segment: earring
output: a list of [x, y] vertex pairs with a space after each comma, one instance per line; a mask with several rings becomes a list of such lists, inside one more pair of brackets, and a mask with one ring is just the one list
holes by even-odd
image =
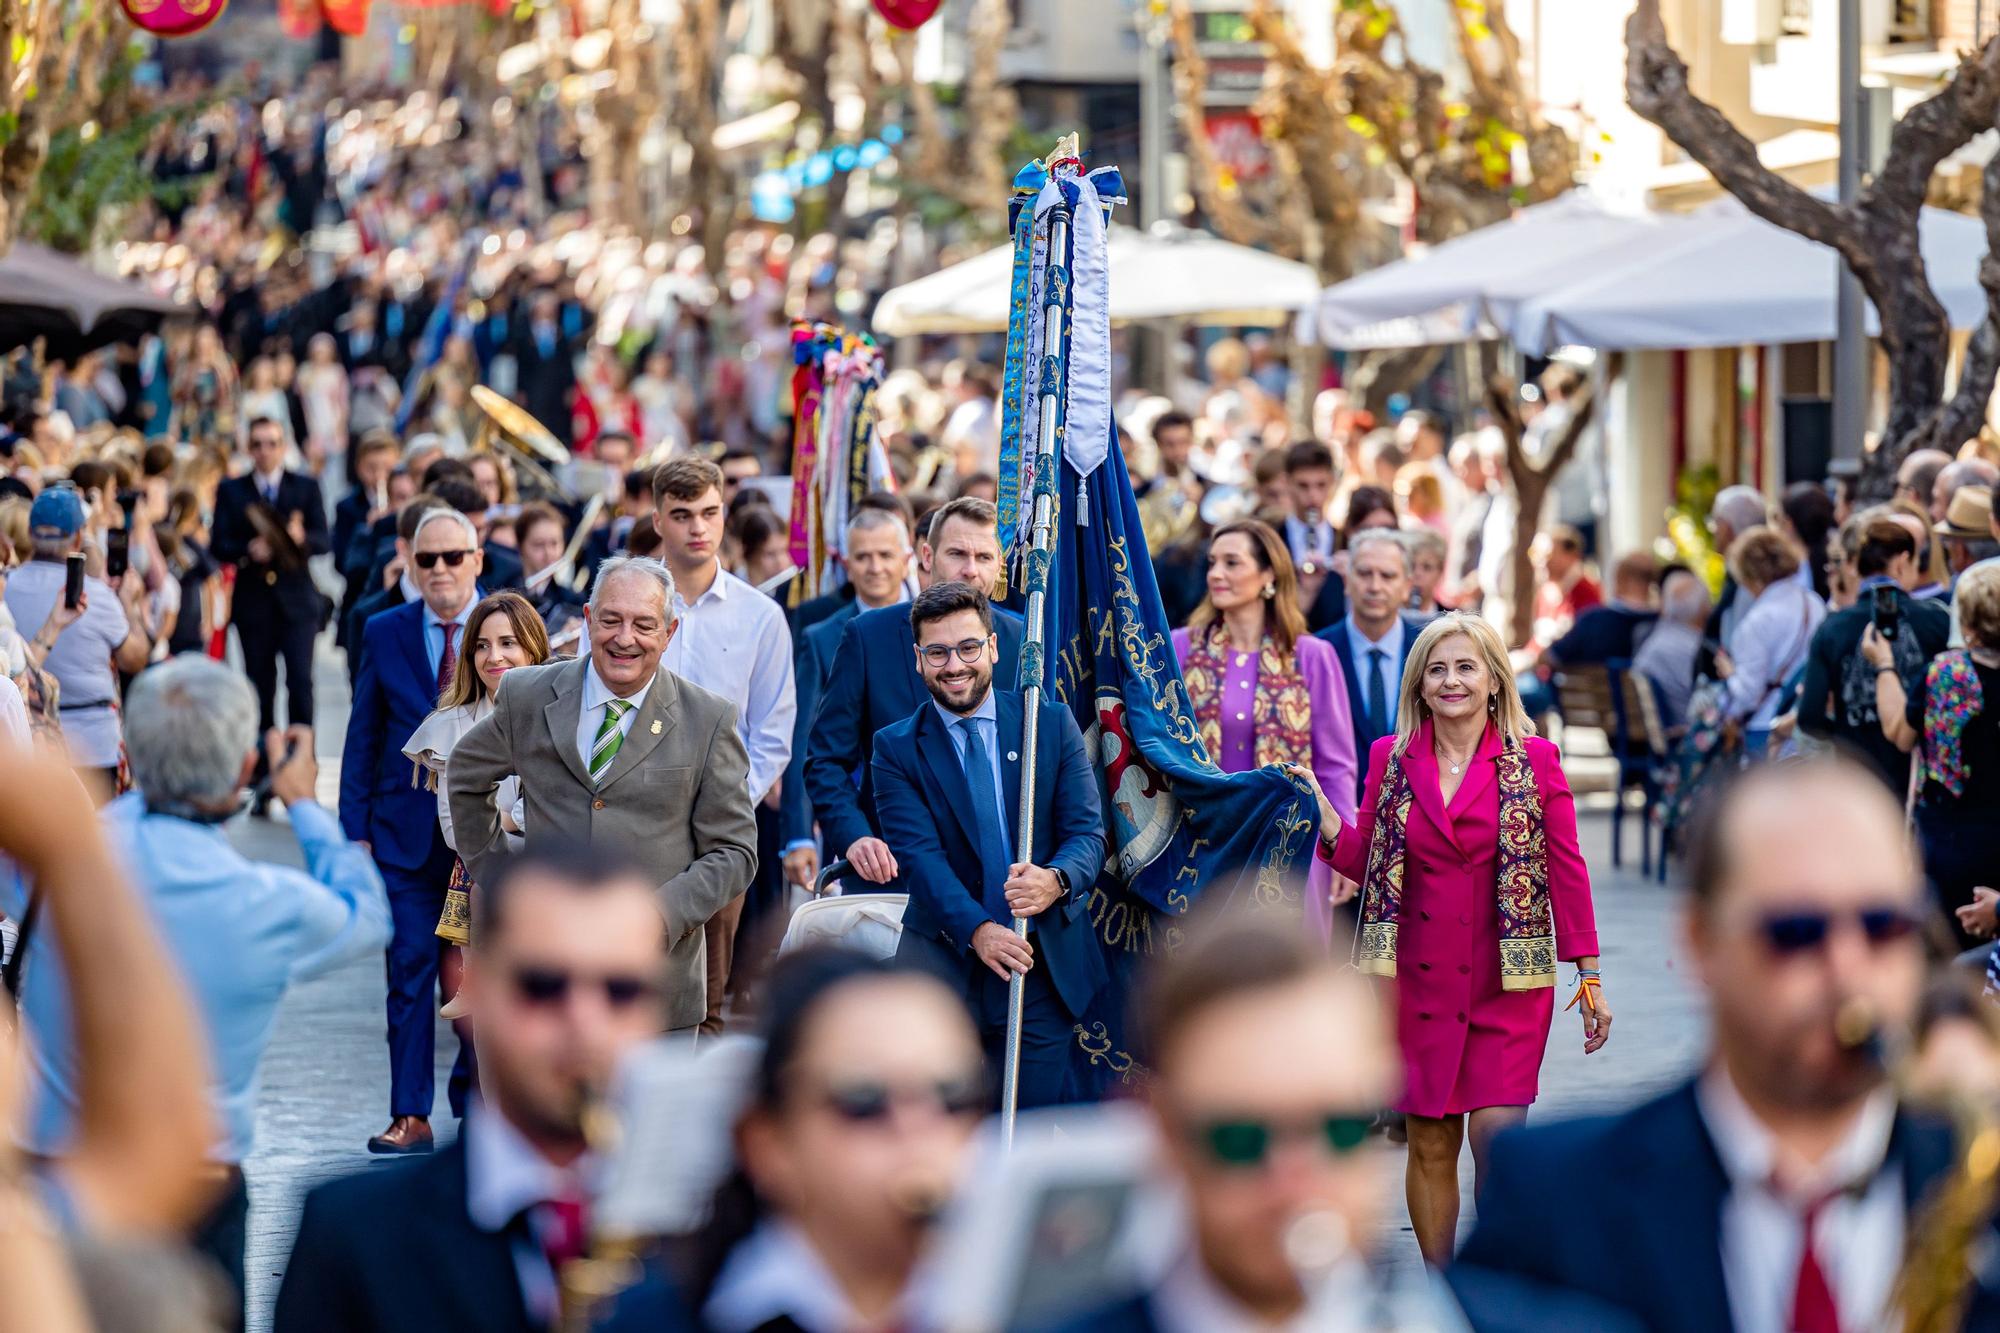
[[1274, 599], [1275, 595], [1275, 585], [1272, 583], [1267, 583], [1262, 590], [1262, 597], [1266, 600]]
[[1497, 715], [1497, 693], [1489, 694], [1489, 712]]

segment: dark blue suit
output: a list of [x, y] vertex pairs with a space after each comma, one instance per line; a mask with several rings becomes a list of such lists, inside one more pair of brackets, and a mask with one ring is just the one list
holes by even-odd
[[[340, 777], [340, 818], [348, 839], [368, 842], [389, 894], [393, 931], [387, 955], [387, 1018], [391, 1063], [391, 1115], [429, 1116], [434, 1095], [435, 993], [439, 952], [435, 930], [455, 859], [439, 828], [436, 794], [412, 777], [412, 763], [401, 754], [403, 745], [437, 704], [436, 670], [429, 663], [425, 642], [424, 603], [419, 599], [370, 618], [362, 629], [359, 670], [350, 713]], [[462, 1048], [453, 1072], [452, 1105], [460, 1113], [466, 1059]]]
[[[1545, 1327], [1643, 1327], [1653, 1333], [1726, 1333], [1733, 1327], [1719, 1240], [1721, 1213], [1730, 1185], [1689, 1083], [1621, 1115], [1519, 1129], [1496, 1137], [1478, 1204], [1477, 1224], [1447, 1276], [1475, 1328], [1483, 1333]], [[1901, 1169], [1906, 1199], [1914, 1211], [1925, 1192], [1955, 1165], [1952, 1129], [1943, 1122], [1903, 1112], [1892, 1129], [1888, 1160]], [[2000, 1300], [1988, 1285], [1973, 1292], [1964, 1328], [1994, 1328], [2000, 1320]], [[1556, 1305], [1574, 1313], [1596, 1307], [1605, 1317], [1552, 1325], [1539, 1319]], [[1576, 1226], [1579, 1199], [1561, 1182], [1588, 1182], [1590, 1225]]]
[[[473, 1224], [468, 1213], [466, 1152], [462, 1143], [452, 1143], [431, 1157], [373, 1167], [319, 1186], [308, 1194], [276, 1304], [273, 1333], [427, 1333], [431, 1330], [479, 1330], [483, 1333], [527, 1333], [542, 1326], [527, 1313], [508, 1232], [486, 1232]], [[656, 1326], [671, 1330], [685, 1325], [667, 1322]]]
[[[851, 598], [794, 632], [796, 714], [793, 747], [784, 781], [780, 818], [781, 847], [812, 839], [814, 823], [812, 800], [806, 786], [806, 757], [817, 706], [831, 671], [845, 625], [863, 609]], [[800, 611], [827, 601], [823, 596], [804, 605]]]
[[[1338, 655], [1346, 683], [1355, 734], [1355, 754], [1366, 757], [1377, 738], [1394, 733], [1398, 699], [1392, 695], [1385, 699], [1387, 729], [1379, 730], [1372, 724], [1368, 714], [1362, 664], [1354, 659], [1348, 635], [1349, 618], [1344, 616], [1339, 621], [1317, 632], [1316, 636], [1330, 643]], [[1407, 669], [1410, 654], [1417, 636], [1427, 622], [1425, 618], [1403, 613], [1403, 667]], [[1356, 769], [1356, 800], [1362, 799], [1367, 765], [1364, 761]]]
[[[806, 758], [805, 782], [829, 857], [840, 857], [856, 839], [877, 834], [868, 759], [874, 738], [884, 727], [907, 718], [930, 698], [917, 671], [907, 603], [860, 613], [845, 623], [814, 717]], [[998, 660], [993, 677], [997, 686], [1010, 686], [1017, 676], [1023, 624], [1014, 614], [994, 608], [994, 630], [998, 640]]]
[[[898, 956], [936, 971], [966, 996], [991, 1053], [997, 1051], [1007, 1027], [1007, 986], [971, 950], [972, 935], [982, 923], [1012, 924], [1003, 896], [979, 853], [973, 795], [945, 719], [928, 699], [909, 716], [877, 733], [871, 766], [882, 835], [899, 862], [901, 884], [909, 893]], [[1080, 732], [1067, 706], [1044, 703], [1037, 737], [1033, 864], [1064, 872], [1071, 891], [1030, 923], [1036, 964], [1028, 974], [1027, 1011], [1023, 1028], [1020, 1105], [1028, 1107], [1070, 1100], [1068, 1075], [1074, 1018], [1085, 1013], [1109, 978], [1089, 911], [1089, 896], [1106, 854], [1099, 784]], [[995, 735], [1001, 771], [1001, 812], [1008, 856], [1016, 855], [1024, 708], [1022, 694], [995, 689]]]

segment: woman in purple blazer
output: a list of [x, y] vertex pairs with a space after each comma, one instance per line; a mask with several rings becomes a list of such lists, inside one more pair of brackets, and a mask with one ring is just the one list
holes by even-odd
[[[1325, 791], [1342, 794], [1334, 806], [1344, 820], [1352, 821], [1357, 762], [1349, 697], [1339, 659], [1331, 644], [1309, 635], [1292, 561], [1283, 539], [1269, 524], [1253, 519], [1226, 524], [1211, 539], [1204, 600], [1172, 639], [1208, 756], [1226, 773], [1240, 772], [1275, 763], [1295, 763], [1311, 769]], [[1305, 907], [1307, 924], [1324, 940], [1330, 928], [1335, 878], [1323, 863], [1315, 862], [1309, 876]]]

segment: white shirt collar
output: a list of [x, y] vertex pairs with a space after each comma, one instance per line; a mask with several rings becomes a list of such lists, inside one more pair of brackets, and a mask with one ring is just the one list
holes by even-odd
[[259, 472], [253, 473], [254, 483], [260, 493], [266, 493], [279, 487], [284, 475], [284, 470], [282, 466], [269, 474]]
[[560, 1168], [547, 1161], [496, 1107], [479, 1102], [477, 1115], [465, 1121], [468, 1215], [475, 1225], [488, 1232], [500, 1232], [530, 1207], [562, 1197], [581, 1197], [588, 1169], [587, 1155], [569, 1168]]
[[[583, 709], [587, 713], [603, 708], [608, 701], [618, 696], [601, 678], [595, 670], [594, 660], [589, 659], [586, 649], [586, 677], [583, 699]], [[625, 699], [636, 708], [644, 703], [657, 675], [657, 671], [641, 689]]]
[[711, 600], [726, 601], [730, 593], [729, 584], [733, 582], [749, 587], [729, 571], [721, 567], [718, 559], [715, 574], [708, 589], [691, 603], [683, 599], [677, 587], [674, 596], [674, 608], [677, 617], [692, 607], [699, 606]]
[[[1894, 1122], [1896, 1103], [1894, 1092], [1885, 1086], [1869, 1096], [1845, 1137], [1803, 1178], [1779, 1179], [1780, 1164], [1777, 1141], [1743, 1097], [1719, 1061], [1703, 1075], [1696, 1087], [1698, 1108], [1733, 1188], [1761, 1189], [1804, 1205], [1831, 1192], [1850, 1186], [1866, 1186], [1884, 1162]], [[1796, 1176], [1794, 1163], [1787, 1176]]]
[[801, 1231], [787, 1221], [773, 1220], [762, 1224], [728, 1256], [702, 1313], [703, 1324], [717, 1333], [745, 1333], [781, 1318], [788, 1318], [808, 1333], [835, 1333], [865, 1326], [865, 1321], [853, 1310], [841, 1288]]
[[1314, 1294], [1312, 1304], [1286, 1323], [1273, 1325], [1256, 1316], [1216, 1283], [1198, 1255], [1190, 1254], [1170, 1266], [1148, 1301], [1155, 1320], [1164, 1333], [1335, 1333], [1375, 1326], [1363, 1320], [1374, 1304], [1369, 1298], [1371, 1284], [1366, 1265], [1350, 1254]]
[[956, 725], [967, 717], [982, 718], [997, 723], [997, 710], [995, 700], [995, 691], [990, 687], [982, 703], [969, 714], [960, 714], [944, 708], [933, 699], [931, 704], [948, 728]]

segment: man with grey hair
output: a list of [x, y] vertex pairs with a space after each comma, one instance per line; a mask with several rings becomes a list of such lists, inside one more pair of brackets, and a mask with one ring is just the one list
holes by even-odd
[[462, 857], [474, 883], [490, 881], [506, 858], [496, 796], [503, 778], [520, 778], [530, 846], [543, 839], [607, 844], [648, 869], [670, 945], [662, 1001], [669, 1031], [693, 1030], [707, 1012], [705, 922], [747, 888], [756, 866], [756, 827], [747, 780], [748, 756], [731, 703], [660, 668], [661, 657], [675, 631], [673, 576], [658, 560], [620, 555], [600, 565], [585, 612], [590, 650], [574, 659], [511, 671], [504, 677], [493, 711], [467, 731], [451, 754], [446, 774], [452, 821]]
[[[463, 513], [442, 506], [424, 512], [409, 541], [417, 599], [373, 616], [364, 624], [340, 780], [340, 813], [346, 836], [370, 850], [387, 886], [394, 927], [387, 957], [386, 1015], [391, 1064], [389, 1127], [369, 1141], [370, 1152], [393, 1154], [430, 1152], [434, 1143], [429, 1123], [434, 1098], [435, 994], [443, 943], [435, 933], [452, 874], [454, 855], [441, 830], [435, 797], [414, 781], [401, 747], [430, 713], [453, 678], [459, 653], [467, 648], [483, 557], [477, 529]], [[470, 1061], [462, 1048], [456, 1056], [447, 1099], [455, 1113], [462, 1113], [471, 1080]]]
[[[1406, 613], [1413, 584], [1413, 567], [1407, 542], [1396, 530], [1384, 529], [1359, 532], [1349, 545], [1346, 578], [1347, 616], [1317, 634], [1332, 644], [1342, 664], [1354, 728], [1354, 755], [1365, 756], [1377, 738], [1394, 733], [1403, 669], [1426, 618]], [[1356, 765], [1356, 800], [1360, 799], [1365, 764]]]
[[1662, 583], [1661, 616], [1633, 656], [1633, 669], [1652, 683], [1664, 725], [1675, 728], [1683, 722], [1694, 683], [1696, 659], [1702, 647], [1703, 628], [1710, 614], [1710, 598], [1707, 587], [1697, 575], [1683, 568], [1670, 571]]
[[[263, 739], [273, 793], [283, 801], [304, 858], [304, 870], [246, 859], [221, 827], [244, 806], [244, 787], [259, 764], [259, 702], [245, 677], [207, 658], [188, 654], [139, 674], [130, 692], [124, 735], [135, 788], [104, 811], [105, 826], [197, 1006], [211, 1051], [210, 1094], [219, 1134], [210, 1158], [226, 1182], [221, 1196], [191, 1238], [242, 1289], [247, 1198], [240, 1166], [253, 1148], [260, 1061], [288, 987], [381, 949], [389, 937], [389, 909], [382, 881], [365, 851], [344, 838], [335, 819], [315, 799], [318, 776], [309, 727], [270, 731]], [[59, 958], [38, 953], [24, 975], [23, 1011], [36, 1036], [23, 1145], [39, 1158], [65, 1155], [76, 1136], [83, 1083], [71, 1032], [67, 986]], [[24, 905], [10, 901], [3, 908], [16, 917]]]
[[[1724, 556], [1741, 536], [1769, 524], [1769, 503], [1756, 488], [1741, 484], [1724, 487], [1712, 502], [1708, 522], [1715, 550]], [[1737, 622], [1748, 610], [1749, 598], [1740, 599], [1733, 575], [1727, 575], [1721, 595], [1715, 602], [1706, 626], [1706, 637], [1713, 646], [1727, 642]], [[1697, 674], [1713, 677], [1717, 675], [1713, 647], [1702, 649], [1697, 658]], [[1800, 571], [1807, 587], [1811, 586], [1811, 572], [1802, 560]]]

